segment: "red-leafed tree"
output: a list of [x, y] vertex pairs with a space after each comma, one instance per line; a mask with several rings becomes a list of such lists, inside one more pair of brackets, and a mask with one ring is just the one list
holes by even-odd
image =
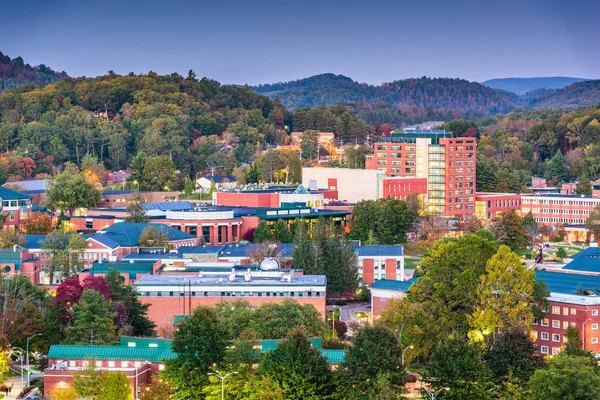
[[83, 280], [83, 289], [88, 289], [95, 290], [109, 301], [112, 293], [109, 287], [107, 280], [104, 277], [88, 276]]

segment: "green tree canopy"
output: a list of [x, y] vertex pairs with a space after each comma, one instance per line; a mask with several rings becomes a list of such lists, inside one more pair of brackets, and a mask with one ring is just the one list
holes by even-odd
[[71, 164], [67, 164], [63, 172], [57, 175], [47, 192], [47, 196], [49, 204], [59, 209], [67, 210], [71, 216], [76, 208], [94, 208], [102, 199], [100, 191], [81, 174], [76, 166]]
[[394, 199], [380, 199], [376, 201], [368, 200], [359, 201], [355, 206], [353, 210], [353, 224], [349, 235], [352, 240], [360, 240], [366, 243], [370, 241], [372, 236], [375, 241], [380, 244], [395, 244], [404, 242], [406, 231], [411, 227], [413, 222], [416, 217], [415, 213], [410, 210], [406, 202]]
[[507, 211], [502, 212], [493, 220], [492, 231], [496, 236], [497, 241], [508, 246], [513, 250], [523, 249], [528, 246], [532, 239], [529, 233], [524, 226], [523, 221], [517, 211], [512, 209]]
[[176, 168], [174, 162], [167, 156], [154, 156], [146, 159], [144, 164], [142, 176], [141, 188], [150, 191], [165, 191], [174, 190], [176, 187]]
[[71, 325], [66, 328], [66, 340], [68, 343], [81, 344], [109, 344], [115, 341], [116, 337], [116, 328], [114, 324], [114, 320], [116, 316], [111, 303], [106, 300], [99, 292], [89, 289], [84, 290], [79, 303], [74, 305], [73, 304]]
[[491, 370], [493, 379], [497, 382], [501, 382], [509, 379], [513, 379], [522, 384], [527, 384], [533, 373], [539, 368], [543, 366], [543, 361], [529, 334], [522, 328], [503, 329], [501, 335], [494, 339], [485, 358], [488, 368]]
[[557, 356], [549, 359], [547, 368], [539, 369], [532, 376], [529, 383], [533, 394], [533, 398], [541, 400], [550, 399], [573, 400], [595, 400], [600, 399], [600, 376], [597, 371], [597, 367], [592, 365], [588, 357], [566, 356]]
[[301, 332], [297, 331], [290, 336], [274, 350], [266, 354], [259, 368], [259, 373], [279, 384], [283, 390], [285, 399], [294, 400], [322, 399], [330, 395], [334, 389], [331, 373], [325, 359], [317, 349], [313, 347], [307, 339]]
[[590, 181], [584, 173], [577, 184], [576, 188], [575, 193], [579, 195], [592, 195], [592, 189], [593, 189], [592, 185]]

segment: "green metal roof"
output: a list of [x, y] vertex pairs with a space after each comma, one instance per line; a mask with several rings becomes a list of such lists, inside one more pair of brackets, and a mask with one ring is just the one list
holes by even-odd
[[103, 229], [105, 235], [123, 247], [133, 247], [139, 245], [139, 238], [144, 230], [150, 227], [155, 228], [163, 233], [165, 233], [169, 236], [171, 241], [193, 239], [196, 237], [183, 232], [161, 223], [144, 223], [120, 222]]
[[346, 350], [340, 349], [321, 349], [321, 354], [326, 358], [328, 363], [333, 364], [339, 364], [343, 362], [346, 354]]
[[150, 262], [137, 262], [132, 263], [128, 262], [103, 262], [101, 263], [96, 261], [92, 264], [92, 268], [90, 270], [91, 275], [100, 274], [107, 274], [110, 269], [114, 269], [118, 271], [122, 274], [128, 274], [130, 279], [136, 279], [137, 274], [152, 274], [154, 265], [154, 263]]
[[31, 196], [0, 186], [0, 199], [3, 200], [24, 200], [29, 199], [32, 197]]
[[[264, 351], [268, 351], [275, 350], [279, 344], [283, 342], [283, 339], [270, 339], [268, 340], [261, 340], [261, 350]], [[308, 340], [310, 341], [311, 345], [312, 346], [318, 349], [322, 349], [322, 338], [309, 338]]]
[[121, 336], [120, 339], [120, 345], [126, 347], [135, 347], [170, 348], [172, 340], [159, 338], [152, 338], [130, 337], [125, 337]]
[[177, 326], [181, 320], [185, 319], [189, 319], [190, 316], [188, 315], [176, 315], [175, 317], [174, 315], [173, 326], [173, 327]]
[[166, 359], [175, 358], [176, 354], [169, 348], [161, 347], [137, 347], [115, 346], [100, 346], [78, 345], [51, 345], [47, 358], [52, 359], [69, 360], [67, 359], [79, 360], [88, 358], [102, 360], [134, 360], [156, 362]]

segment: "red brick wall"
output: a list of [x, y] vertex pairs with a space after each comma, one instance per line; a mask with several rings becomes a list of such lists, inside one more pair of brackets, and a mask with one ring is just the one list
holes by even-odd
[[426, 178], [412, 178], [408, 179], [387, 179], [383, 181], [383, 198], [405, 199], [409, 194], [416, 193], [426, 195], [428, 190]]
[[396, 259], [392, 258], [390, 259], [386, 259], [385, 261], [386, 269], [386, 273], [385, 275], [387, 280], [396, 280], [397, 271], [396, 266]]
[[363, 283], [366, 285], [372, 285], [374, 282], [374, 261], [371, 257], [371, 259], [364, 259], [363, 262]]
[[374, 318], [381, 316], [381, 315], [386, 307], [390, 299], [389, 299], [373, 296], [372, 299], [372, 314]]
[[446, 150], [445, 162], [446, 166], [445, 182], [446, 200], [446, 215], [466, 215], [475, 213], [476, 175], [476, 139], [460, 137], [462, 138], [444, 138], [439, 140], [440, 144], [445, 146]]
[[226, 192], [217, 192], [215, 205], [232, 206], [260, 207], [263, 208], [274, 208], [279, 207], [279, 193], [248, 193]]
[[[148, 312], [148, 317], [159, 327], [172, 326], [173, 320], [176, 315], [182, 315], [185, 303], [186, 315], [188, 312], [190, 297], [145, 297], [141, 296], [140, 299], [143, 303], [150, 304]], [[258, 306], [268, 303], [281, 303], [285, 300], [290, 299], [290, 297], [241, 297], [191, 297], [192, 309], [198, 306], [213, 306], [226, 301], [232, 301], [242, 299], [246, 301], [252, 306]], [[312, 304], [325, 318], [325, 307], [326, 301], [325, 297], [303, 297], [301, 298], [295, 297], [291, 298], [301, 304]]]

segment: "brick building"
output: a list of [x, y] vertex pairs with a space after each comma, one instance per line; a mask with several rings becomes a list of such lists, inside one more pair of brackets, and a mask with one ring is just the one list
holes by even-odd
[[476, 195], [476, 216], [482, 221], [490, 221], [495, 218], [499, 213], [510, 210], [515, 210], [520, 213], [521, 211], [521, 195], [517, 193], [494, 193], [478, 192]]
[[357, 256], [359, 277], [365, 285], [371, 285], [375, 282], [382, 279], [403, 281], [405, 280], [404, 259], [404, 252], [402, 246], [381, 245], [372, 246], [366, 245], [361, 245], [354, 248]]
[[397, 177], [403, 177], [426, 178], [428, 183], [427, 202], [428, 213], [436, 215], [461, 216], [475, 214], [476, 170], [476, 139], [466, 137], [454, 138], [452, 133], [444, 130], [419, 130], [415, 129], [401, 132], [395, 132], [388, 138], [380, 138], [374, 145], [374, 154], [366, 156], [366, 169], [385, 171], [386, 176]]
[[391, 299], [404, 297], [412, 284], [416, 282], [416, 279], [411, 279], [407, 281], [400, 281], [394, 280], [382, 279], [377, 281], [370, 287], [371, 295], [371, 310], [373, 318], [376, 319], [380, 317]]

